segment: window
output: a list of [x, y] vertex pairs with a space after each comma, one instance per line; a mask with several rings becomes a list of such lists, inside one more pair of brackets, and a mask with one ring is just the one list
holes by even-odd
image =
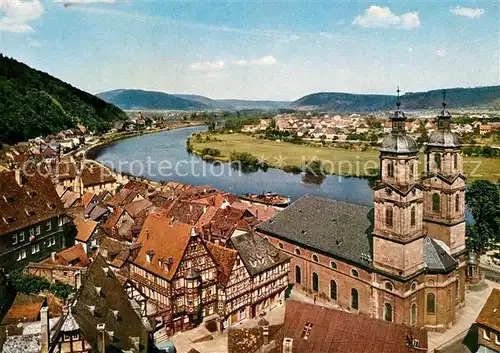
[[417, 282], [413, 282], [411, 285], [411, 291], [415, 291], [417, 288], [418, 283]]
[[282, 243], [280, 243], [282, 242], [278, 243], [278, 247], [281, 249], [285, 248], [284, 247]]
[[409, 164], [409, 179], [412, 180], [413, 180], [414, 176], [414, 166], [413, 161], [410, 161]]
[[434, 193], [432, 197], [432, 210], [435, 211], [439, 211], [440, 209], [440, 195], [438, 193]]
[[383, 314], [384, 320], [388, 322], [392, 322], [393, 320], [393, 309], [391, 304], [389, 303], [385, 303], [383, 309], [384, 313]]
[[314, 292], [318, 292], [319, 290], [319, 277], [317, 273], [315, 272], [313, 272], [312, 277], [312, 288]]
[[441, 154], [437, 153], [434, 156], [435, 168], [439, 170], [441, 167]]
[[52, 227], [51, 221], [49, 221], [46, 223], [46, 227], [47, 231], [50, 231]]
[[455, 197], [455, 212], [459, 212], [460, 208], [460, 196], [458, 193]]
[[389, 291], [393, 291], [393, 287], [392, 283], [388, 282], [385, 282], [385, 286], [384, 284], [385, 289]]
[[392, 227], [393, 225], [393, 210], [391, 206], [388, 206], [386, 209], [386, 226], [388, 227]]
[[337, 269], [337, 266], [335, 262], [333, 260], [332, 262], [331, 260], [330, 265], [332, 269]]
[[72, 335], [72, 340], [75, 341], [79, 339], [79, 335], [80, 334], [76, 333]]
[[457, 279], [455, 290], [456, 289], [455, 297], [456, 296], [455, 298], [458, 302], [460, 299], [460, 281], [461, 280]]
[[13, 245], [16, 245], [18, 242], [18, 236], [17, 234], [13, 234], [12, 238], [13, 242]]
[[415, 226], [416, 222], [416, 213], [414, 205], [411, 209], [411, 222], [410, 220], [411, 226]]
[[25, 240], [24, 231], [22, 231], [19, 233], [18, 240], [19, 238], [19, 242], [23, 242]]
[[358, 292], [356, 289], [352, 288], [351, 291], [351, 308], [357, 310], [358, 310], [359, 306], [358, 301]]
[[56, 241], [55, 237], [54, 236], [50, 238], [49, 238], [47, 243], [47, 247], [51, 247], [51, 246], [55, 245]]
[[357, 270], [353, 269], [352, 268], [351, 273], [353, 277], [358, 277], [359, 275]]
[[295, 267], [295, 282], [300, 284], [301, 282], [301, 269], [297, 264]]
[[301, 251], [297, 248], [295, 250], [295, 254], [300, 256], [301, 255]]
[[415, 303], [414, 302], [411, 306], [411, 311], [410, 320], [411, 325], [413, 326], [417, 324], [417, 304]]
[[456, 169], [458, 168], [458, 155], [456, 154], [454, 154], [453, 163], [453, 168]]
[[32, 227], [29, 231], [30, 237], [35, 235], [35, 232], [33, 228]]
[[36, 245], [32, 245], [31, 249], [31, 253], [34, 254], [39, 252], [40, 250], [40, 245], [38, 244], [34, 244]]
[[489, 335], [486, 329], [483, 329], [483, 337], [484, 339], [489, 341], [490, 339]]
[[40, 226], [37, 226], [36, 229], [36, 235], [39, 235], [41, 231]]
[[394, 162], [391, 160], [390, 159], [387, 163], [387, 175], [390, 177], [394, 177]]
[[20, 251], [17, 255], [17, 261], [21, 261], [21, 260], [26, 258], [26, 250], [24, 249]]
[[319, 260], [317, 255], [315, 253], [314, 255], [313, 253], [312, 258], [314, 262], [318, 262]]
[[337, 283], [333, 280], [331, 280], [330, 283], [330, 298], [333, 300], [337, 300]]
[[432, 293], [428, 293], [427, 296], [427, 313], [435, 313], [435, 295]]

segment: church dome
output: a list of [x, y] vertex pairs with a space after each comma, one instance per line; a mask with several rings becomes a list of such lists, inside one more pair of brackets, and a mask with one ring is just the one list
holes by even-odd
[[420, 150], [416, 142], [412, 137], [407, 135], [403, 133], [404, 134], [392, 134], [387, 136], [382, 143], [380, 150], [381, 152], [396, 153], [401, 153], [405, 154], [412, 153], [416, 153]]
[[428, 146], [439, 147], [448, 147], [450, 148], [461, 147], [461, 144], [458, 135], [448, 130], [443, 130], [439, 131], [434, 131], [429, 137]]

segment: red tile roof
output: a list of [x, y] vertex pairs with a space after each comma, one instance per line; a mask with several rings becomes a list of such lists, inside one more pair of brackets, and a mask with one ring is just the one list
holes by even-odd
[[490, 294], [477, 318], [476, 323], [484, 325], [497, 331], [500, 331], [500, 290], [495, 288], [494, 288]]
[[69, 265], [77, 267], [86, 267], [91, 263], [84, 249], [82, 244], [78, 244], [66, 249], [59, 252], [55, 255], [55, 261], [51, 257], [42, 262], [45, 264], [63, 265], [67, 266]]
[[240, 226], [244, 225], [240, 221], [244, 220], [245, 225], [242, 229], [250, 229], [246, 224], [256, 223], [255, 217], [248, 211], [235, 208], [229, 206], [222, 209], [217, 210], [216, 214], [215, 214], [210, 223], [209, 228], [210, 234], [221, 237], [226, 238], [230, 237], [234, 230]]
[[84, 208], [86, 208], [88, 205], [96, 195], [94, 193], [86, 192], [85, 192], [81, 198], [81, 201]]
[[[312, 304], [294, 301], [286, 301], [286, 306], [284, 332], [284, 337], [293, 339], [293, 353], [300, 353], [415, 353], [426, 351], [427, 345], [427, 333], [425, 329], [396, 324], [360, 315]], [[418, 340], [418, 349], [411, 348], [408, 343], [412, 339]], [[307, 324], [312, 325], [307, 338], [304, 340], [304, 332]]]
[[65, 211], [63, 205], [60, 200], [50, 179], [39, 174], [23, 178], [22, 187], [17, 183], [14, 170], [13, 171], [0, 172], [0, 235], [5, 234], [28, 227], [47, 220], [63, 215]]
[[142, 199], [142, 200], [135, 201], [126, 205], [124, 208], [131, 217], [135, 219], [137, 217], [148, 208], [152, 206], [152, 202], [146, 199]]
[[110, 171], [106, 168], [99, 166], [92, 165], [92, 166], [84, 168], [81, 172], [80, 177], [81, 175], [81, 180], [84, 187], [94, 186], [95, 185], [99, 185], [116, 182], [116, 179], [111, 175]]
[[109, 207], [123, 206], [127, 204], [132, 202], [138, 194], [136, 191], [128, 189], [122, 188], [118, 193], [106, 201], [105, 200], [106, 205], [111, 206]]
[[20, 323], [35, 322], [38, 320], [39, 314], [41, 309], [46, 303], [46, 298], [42, 296], [34, 295], [29, 295], [18, 293], [12, 305], [3, 320], [1, 325], [8, 325]]
[[82, 218], [75, 218], [74, 221], [73, 221], [76, 227], [77, 231], [77, 235], [75, 238], [75, 240], [86, 243], [94, 232], [96, 230], [98, 223], [90, 219]]
[[[192, 227], [186, 224], [180, 223], [171, 224], [170, 219], [163, 217], [160, 215], [152, 213], [147, 218], [137, 240], [142, 246], [136, 258], [133, 263], [138, 266], [167, 280], [171, 280], [174, 276], [181, 261], [182, 257], [189, 242]], [[168, 262], [170, 257], [172, 262], [168, 273], [165, 269], [165, 266], [160, 266], [159, 261]], [[152, 261], [147, 262], [147, 252], [154, 253]]]
[[164, 217], [169, 217], [173, 222], [190, 224], [191, 225], [195, 225], [203, 214], [204, 209], [204, 205], [197, 204], [187, 201], [178, 201], [172, 204], [171, 204], [168, 210], [162, 210], [158, 212]]
[[238, 253], [236, 250], [223, 247], [210, 242], [206, 242], [207, 247], [210, 253], [217, 264], [219, 273], [218, 278], [218, 285], [226, 286], [238, 255]]

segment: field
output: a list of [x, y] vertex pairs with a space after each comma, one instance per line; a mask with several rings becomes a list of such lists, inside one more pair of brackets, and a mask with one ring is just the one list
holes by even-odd
[[[301, 166], [304, 162], [314, 159], [322, 160], [326, 171], [332, 174], [363, 176], [371, 176], [379, 166], [379, 153], [375, 148], [363, 152], [338, 148], [305, 146], [259, 139], [243, 134], [224, 134], [215, 136], [219, 141], [215, 141], [199, 143], [191, 139], [193, 151], [200, 151], [204, 148], [208, 147], [220, 150], [222, 159], [227, 159], [232, 151], [247, 152], [266, 162], [273, 167], [282, 168], [286, 166]], [[469, 180], [486, 179], [494, 181], [500, 180], [500, 158], [466, 157], [464, 161], [464, 170]], [[424, 164], [424, 157], [421, 153], [420, 160], [420, 170]]]

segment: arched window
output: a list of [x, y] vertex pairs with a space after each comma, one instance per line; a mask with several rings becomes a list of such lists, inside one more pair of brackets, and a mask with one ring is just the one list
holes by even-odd
[[458, 302], [460, 298], [460, 279], [457, 279], [456, 286], [456, 291], [455, 295], [456, 293], [456, 298], [455, 298]]
[[337, 300], [337, 283], [333, 280], [331, 280], [330, 283], [330, 298], [333, 300]]
[[353, 277], [358, 277], [359, 275], [357, 270], [353, 269], [352, 268], [351, 273]]
[[435, 211], [439, 211], [440, 209], [440, 195], [438, 193], [434, 193], [432, 196], [432, 210]]
[[284, 247], [282, 243], [280, 243], [282, 242], [278, 243], [278, 247], [281, 249], [285, 248]]
[[358, 292], [356, 289], [352, 288], [351, 291], [351, 308], [357, 310], [358, 310], [359, 306], [358, 301]]
[[332, 269], [337, 269], [337, 264], [333, 261], [331, 261], [330, 264]]
[[394, 177], [394, 162], [392, 160], [388, 160], [387, 165], [387, 175], [390, 177]]
[[418, 283], [417, 282], [413, 282], [411, 285], [411, 291], [415, 291], [417, 288]]
[[436, 153], [434, 156], [435, 168], [439, 170], [441, 167], [441, 155], [440, 153]]
[[301, 251], [297, 248], [295, 250], [295, 254], [300, 256], [301, 255]]
[[458, 154], [454, 154], [453, 163], [453, 168], [456, 169], [458, 168]]
[[301, 284], [301, 269], [297, 264], [295, 267], [295, 282], [299, 284]]
[[312, 279], [312, 288], [314, 292], [318, 292], [319, 290], [319, 278], [317, 273], [315, 272], [313, 272]]
[[427, 296], [427, 312], [430, 313], [435, 313], [435, 295], [432, 293], [428, 293]]
[[385, 282], [384, 286], [386, 290], [391, 291], [393, 291], [393, 287], [392, 283], [388, 282]]
[[383, 309], [384, 312], [383, 315], [385, 321], [392, 322], [393, 320], [393, 309], [391, 304], [389, 303], [385, 303]]
[[315, 253], [314, 255], [313, 253], [312, 258], [314, 262], [318, 262], [319, 260], [317, 255]]
[[415, 326], [417, 323], [417, 304], [415, 303], [414, 302], [411, 306], [410, 324], [413, 326]]
[[409, 164], [409, 176], [410, 180], [413, 180], [414, 176], [414, 165], [413, 161], [410, 161]]
[[411, 209], [411, 221], [410, 219], [411, 226], [415, 226], [416, 222], [416, 213], [414, 205]]
[[455, 197], [455, 211], [458, 212], [459, 212], [460, 208], [460, 196], [458, 193]]
[[393, 225], [393, 211], [392, 206], [388, 206], [386, 209], [386, 226], [388, 227], [392, 227]]

